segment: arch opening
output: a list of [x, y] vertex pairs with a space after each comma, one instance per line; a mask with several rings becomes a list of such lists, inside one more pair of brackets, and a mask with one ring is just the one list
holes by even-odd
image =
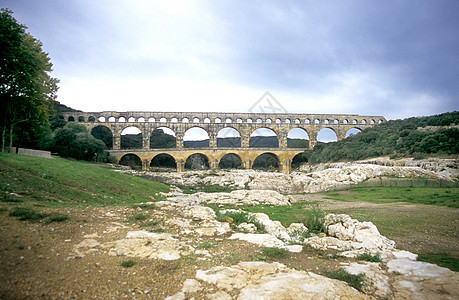
[[249, 143], [249, 147], [256, 148], [278, 148], [279, 146], [279, 141], [277, 135], [272, 129], [266, 128], [259, 128], [254, 131], [250, 136]]
[[100, 140], [104, 143], [108, 150], [113, 148], [113, 135], [111, 130], [107, 127], [102, 125], [99, 125], [92, 128], [91, 133], [95, 138]]
[[153, 149], [172, 148], [176, 148], [176, 140], [175, 133], [170, 129], [166, 127], [160, 127], [153, 130], [150, 136], [150, 148]]
[[287, 139], [287, 147], [290, 148], [309, 148], [309, 136], [305, 130], [301, 128], [293, 128], [288, 132]]
[[165, 153], [162, 153], [155, 156], [150, 163], [150, 168], [154, 171], [170, 171], [170, 169], [176, 169], [176, 163], [174, 158], [170, 155]]
[[328, 128], [324, 128], [320, 130], [317, 136], [317, 142], [320, 143], [326, 143], [333, 142], [337, 141], [337, 136], [335, 132], [332, 129]]
[[241, 137], [239, 133], [236, 129], [230, 127], [226, 127], [218, 131], [217, 138], [217, 147], [241, 147]]
[[352, 128], [348, 130], [345, 135], [345, 138], [351, 137], [356, 135], [360, 133], [361, 131], [361, 129], [357, 128]]
[[304, 154], [302, 153], [298, 153], [300, 154], [295, 155], [292, 160], [291, 167], [293, 168], [297, 168], [302, 164], [308, 161], [306, 157], [302, 155]]
[[124, 129], [121, 133], [120, 144], [121, 149], [141, 149], [142, 147], [142, 133], [140, 129], [134, 126], [129, 126]]
[[224, 169], [232, 169], [241, 168], [242, 164], [242, 162], [241, 158], [237, 155], [233, 153], [227, 153], [229, 154], [225, 154], [220, 160], [219, 164], [219, 168]]
[[253, 169], [270, 170], [277, 170], [279, 167], [279, 160], [277, 156], [275, 154], [271, 153], [264, 153], [260, 155], [254, 160], [254, 162], [252, 167]]
[[183, 137], [184, 145], [185, 148], [200, 148], [209, 147], [209, 136], [207, 132], [203, 129], [199, 127], [192, 127], [186, 131]]
[[72, 116], [69, 116], [68, 118], [68, 122], [74, 122], [75, 120], [76, 119]]
[[85, 120], [83, 116], [79, 116], [78, 118], [78, 122], [85, 122]]
[[209, 169], [209, 163], [208, 158], [204, 155], [199, 153], [195, 153], [195, 154], [190, 155], [187, 159], [185, 163], [185, 169], [200, 170]]
[[125, 154], [120, 160], [119, 164], [131, 167], [133, 169], [138, 170], [142, 168], [142, 163], [140, 157], [134, 154]]

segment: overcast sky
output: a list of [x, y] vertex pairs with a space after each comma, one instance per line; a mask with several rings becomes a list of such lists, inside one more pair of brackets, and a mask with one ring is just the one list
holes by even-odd
[[347, 113], [365, 115], [382, 115], [389, 119], [394, 119], [435, 114], [459, 109], [459, 0], [375, 1], [218, 1], [67, 0], [0, 0], [0, 6], [10, 8], [19, 22], [26, 25], [33, 36], [42, 41], [54, 65], [53, 76], [60, 79], [58, 101], [73, 108], [85, 111], [201, 111], [246, 112], [268, 91], [286, 111], [302, 113]]

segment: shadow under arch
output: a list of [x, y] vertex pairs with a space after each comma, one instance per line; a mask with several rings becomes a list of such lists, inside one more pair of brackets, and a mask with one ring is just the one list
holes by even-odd
[[242, 159], [237, 154], [233, 153], [227, 153], [220, 159], [219, 166], [220, 169], [231, 169], [240, 168], [242, 165]]
[[291, 165], [292, 168], [297, 168], [302, 164], [308, 162], [308, 160], [303, 154], [305, 153], [298, 153], [293, 157]]
[[135, 154], [129, 153], [130, 154], [126, 154], [120, 159], [119, 164], [122, 165], [131, 167], [133, 169], [138, 170], [142, 168], [142, 162], [140, 158], [140, 157]]
[[91, 135], [100, 140], [106, 145], [107, 149], [112, 149], [113, 147], [113, 134], [111, 130], [106, 126], [102, 125], [97, 125], [91, 129]]
[[165, 153], [161, 153], [154, 156], [150, 163], [150, 168], [160, 169], [158, 170], [164, 169], [164, 171], [170, 171], [170, 169], [174, 169], [174, 171], [177, 167], [175, 159], [169, 154]]
[[275, 167], [276, 171], [279, 167], [279, 158], [274, 154], [269, 152], [265, 152], [257, 157], [254, 161], [252, 167], [254, 169], [269, 170], [273, 170]]
[[266, 127], [260, 127], [253, 131], [250, 136], [249, 143], [249, 147], [252, 148], [278, 148], [279, 146], [279, 139], [277, 134], [273, 129]]
[[187, 157], [186, 161], [185, 162], [185, 169], [198, 170], [210, 169], [209, 168], [209, 160], [207, 156], [201, 153], [194, 153]]

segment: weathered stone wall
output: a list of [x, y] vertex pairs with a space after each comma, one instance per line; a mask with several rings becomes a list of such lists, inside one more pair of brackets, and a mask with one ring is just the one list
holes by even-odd
[[20, 148], [17, 150], [16, 149], [18, 148], [14, 147], [13, 147], [10, 152], [11, 153], [16, 153], [16, 151], [18, 151], [18, 154], [40, 157], [45, 158], [52, 158], [51, 156], [51, 152], [47, 151], [37, 150], [32, 149]]

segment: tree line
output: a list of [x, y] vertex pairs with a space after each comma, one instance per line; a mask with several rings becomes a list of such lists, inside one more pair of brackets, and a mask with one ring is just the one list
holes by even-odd
[[459, 129], [453, 125], [459, 125], [459, 112], [455, 111], [426, 117], [414, 117], [401, 120], [392, 120], [374, 127], [365, 129], [358, 134], [337, 142], [325, 144], [319, 144], [312, 150], [308, 150], [303, 153], [303, 160], [312, 163], [318, 163], [357, 160], [380, 156], [390, 156], [393, 158], [405, 156], [413, 156], [421, 158], [434, 154], [449, 155], [453, 155], [459, 153]]

